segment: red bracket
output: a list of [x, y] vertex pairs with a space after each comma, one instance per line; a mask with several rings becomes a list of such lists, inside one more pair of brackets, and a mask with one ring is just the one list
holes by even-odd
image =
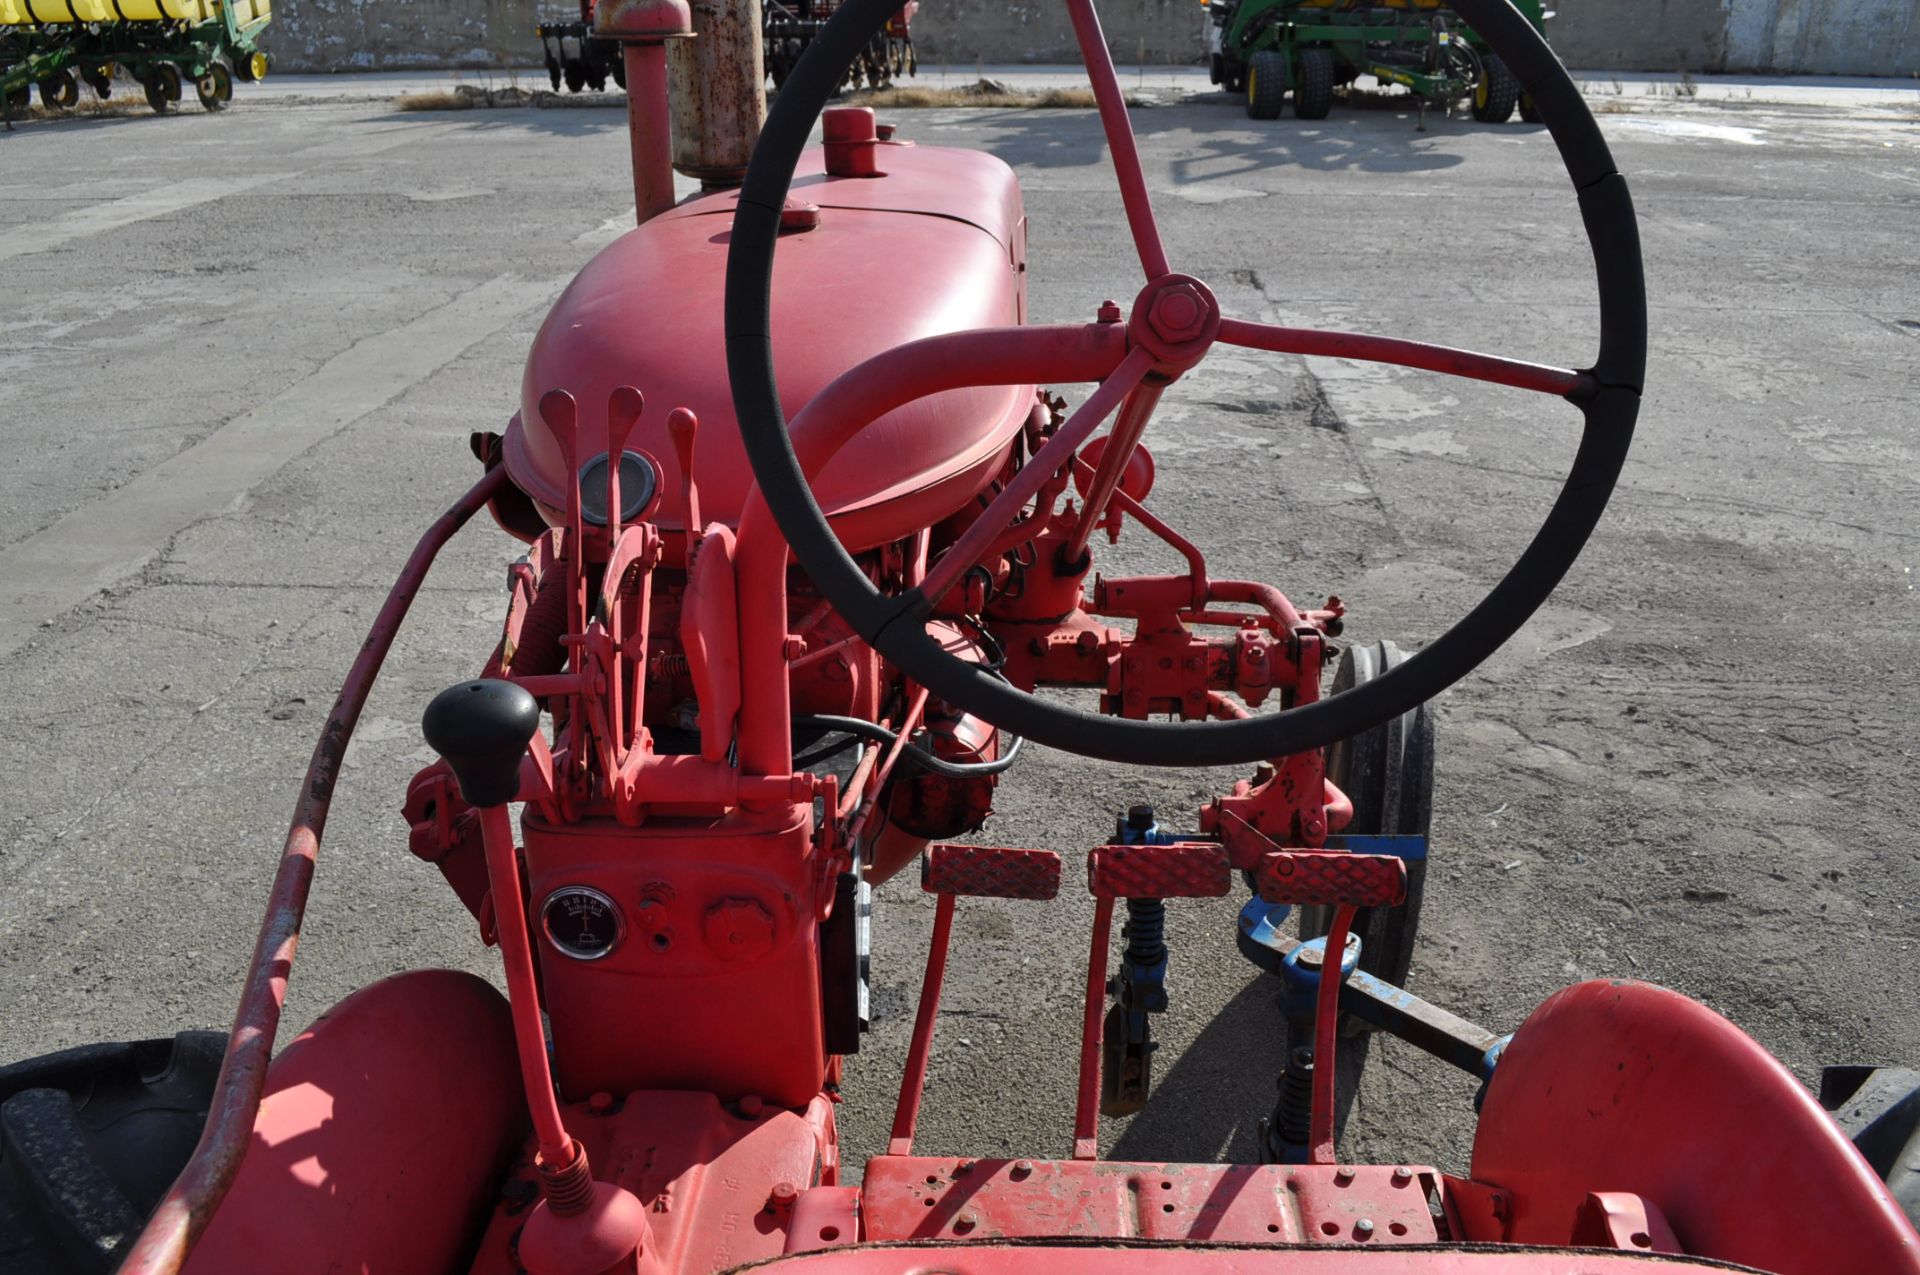
[[1406, 871], [1404, 861], [1393, 855], [1360, 854], [1341, 851], [1282, 851], [1263, 854], [1257, 871], [1260, 896], [1266, 903], [1364, 907], [1387, 906], [1401, 903], [1406, 895]]
[[1222, 897], [1230, 891], [1232, 870], [1225, 849], [1212, 843], [1192, 842], [1167, 845], [1106, 845], [1095, 848], [1088, 857], [1088, 883], [1091, 894], [1099, 898], [1127, 898]]
[[937, 843], [929, 847], [922, 861], [922, 890], [934, 894], [1038, 900], [1050, 900], [1058, 895], [1062, 872], [1060, 856], [1054, 851]]

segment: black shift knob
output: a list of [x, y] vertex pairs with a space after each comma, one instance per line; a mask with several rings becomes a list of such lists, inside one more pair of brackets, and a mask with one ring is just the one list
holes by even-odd
[[520, 761], [541, 720], [538, 701], [522, 687], [504, 680], [481, 679], [458, 684], [438, 694], [423, 714], [422, 726], [427, 743], [451, 766], [464, 799], [475, 808], [502, 805], [513, 800], [518, 793]]

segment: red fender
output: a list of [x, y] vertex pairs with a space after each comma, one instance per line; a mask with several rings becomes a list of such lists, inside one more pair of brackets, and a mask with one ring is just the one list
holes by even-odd
[[1643, 983], [1591, 981], [1563, 990], [1542, 1003], [1515, 1035], [1494, 1071], [1476, 1133], [1471, 1177], [1512, 1194], [1506, 1240], [1534, 1244], [1568, 1244], [1589, 1192], [1631, 1192], [1658, 1206], [1686, 1252], [1790, 1275], [1920, 1272], [1920, 1241], [1882, 1183], [1799, 1082], [1755, 1041], [1712, 1010], [1669, 990]]
[[508, 1004], [490, 984], [470, 974], [435, 969], [398, 974], [360, 990], [323, 1015], [272, 1062], [249, 1149], [230, 1192], [214, 1215], [184, 1269], [192, 1275], [315, 1275], [350, 1270], [362, 1275], [450, 1270], [470, 1249], [510, 1156], [521, 1143], [525, 1118]]

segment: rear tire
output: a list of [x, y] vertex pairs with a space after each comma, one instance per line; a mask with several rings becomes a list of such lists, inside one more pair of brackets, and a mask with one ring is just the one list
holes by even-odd
[[[1353, 802], [1354, 816], [1344, 832], [1353, 835], [1428, 835], [1432, 813], [1434, 737], [1432, 718], [1425, 705], [1327, 749], [1326, 775]], [[1360, 969], [1395, 986], [1403, 986], [1411, 966], [1423, 898], [1426, 861], [1407, 862], [1407, 896], [1403, 903], [1390, 908], [1360, 909], [1354, 918], [1352, 932], [1361, 938]], [[1363, 1022], [1343, 1016], [1336, 1054], [1336, 1128], [1343, 1127], [1367, 1060], [1370, 1035]], [[1408, 658], [1393, 643], [1383, 641], [1372, 647], [1351, 647], [1342, 653], [1333, 685], [1334, 694], [1379, 677]], [[1323, 907], [1300, 908], [1300, 933], [1303, 940], [1326, 935], [1332, 911]]]
[[1300, 81], [1295, 90], [1295, 116], [1304, 120], [1321, 120], [1327, 118], [1332, 105], [1335, 76], [1335, 67], [1332, 51], [1324, 48], [1310, 48], [1302, 51], [1300, 58]]
[[9, 1275], [90, 1275], [112, 1271], [190, 1156], [203, 1128], [226, 1045], [226, 1035], [215, 1032], [183, 1032], [171, 1039], [85, 1046], [0, 1068], [0, 1253]]
[[1511, 117], [1521, 97], [1521, 89], [1518, 81], [1500, 58], [1488, 53], [1482, 60], [1482, 73], [1473, 90], [1472, 99], [1472, 115], [1475, 120], [1485, 123], [1504, 123]]
[[1253, 55], [1246, 74], [1247, 115], [1252, 119], [1269, 120], [1280, 118], [1289, 79], [1287, 60], [1284, 55], [1274, 50], [1263, 50]]

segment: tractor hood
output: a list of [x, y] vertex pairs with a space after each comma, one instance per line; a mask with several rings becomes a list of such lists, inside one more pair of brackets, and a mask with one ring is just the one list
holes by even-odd
[[[878, 177], [828, 177], [820, 150], [807, 152], [792, 184], [792, 198], [819, 206], [817, 226], [783, 233], [775, 257], [771, 314], [777, 381], [789, 420], [830, 381], [874, 355], [927, 335], [1024, 322], [1025, 224], [1017, 182], [1008, 166], [980, 152], [881, 143]], [[753, 481], [736, 424], [726, 373], [722, 299], [734, 190], [690, 199], [622, 236], [593, 259], [560, 297], [536, 338], [524, 372], [521, 410], [505, 437], [505, 460], [514, 482], [556, 520], [567, 501], [567, 451], [538, 411], [542, 395], [559, 388], [574, 395], [580, 464], [606, 452], [608, 394], [624, 384], [639, 388], [647, 406], [627, 446], [653, 456], [666, 480], [655, 522], [670, 533], [685, 530], [682, 481], [665, 423], [674, 408], [690, 408], [699, 419], [695, 465], [702, 519], [735, 526]], [[1032, 385], [944, 391], [880, 418], [845, 447], [814, 482], [816, 497], [850, 547], [867, 547], [901, 538], [955, 511], [990, 480], [1033, 406]]]

